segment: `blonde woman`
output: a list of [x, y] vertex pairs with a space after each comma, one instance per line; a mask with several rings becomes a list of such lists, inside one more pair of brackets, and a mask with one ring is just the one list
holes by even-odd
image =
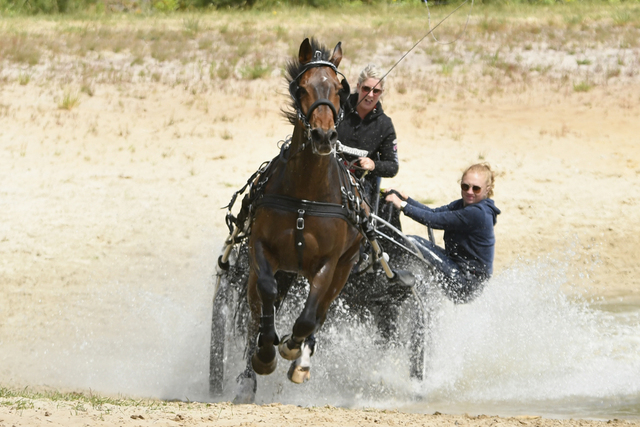
[[366, 151], [367, 155], [358, 158], [345, 154], [345, 158], [350, 161], [354, 161], [359, 168], [356, 172], [356, 176], [360, 177], [366, 173], [365, 180], [365, 190], [369, 203], [374, 202], [376, 183], [377, 178], [392, 177], [398, 173], [399, 165], [397, 151], [396, 133], [392, 121], [384, 112], [380, 101], [385, 89], [384, 72], [374, 64], [369, 64], [359, 75], [356, 93], [352, 94], [344, 107], [345, 116], [337, 129], [340, 142], [344, 145]]
[[446, 295], [457, 303], [469, 302], [480, 293], [485, 282], [493, 274], [493, 268], [495, 241], [494, 228], [500, 211], [491, 198], [493, 194], [495, 175], [488, 163], [472, 165], [464, 171], [460, 182], [461, 198], [441, 207], [431, 209], [397, 190], [385, 198], [391, 202], [408, 217], [420, 223], [436, 229], [444, 230], [444, 249], [419, 236], [410, 236], [415, 240], [426, 259], [437, 268], [442, 276], [441, 284]]

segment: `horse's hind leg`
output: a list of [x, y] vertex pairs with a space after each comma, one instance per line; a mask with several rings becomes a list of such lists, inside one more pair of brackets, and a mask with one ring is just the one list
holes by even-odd
[[257, 389], [257, 381], [256, 374], [253, 369], [249, 360], [245, 369], [237, 378], [238, 387], [237, 390], [236, 395], [233, 401], [234, 404], [250, 404], [255, 402], [255, 397]]
[[260, 243], [255, 242], [255, 265], [250, 274], [248, 288], [248, 297], [252, 315], [252, 325], [260, 324], [256, 350], [251, 357], [252, 369], [259, 375], [269, 375], [275, 370], [277, 365], [275, 346], [280, 343], [275, 330], [275, 303], [278, 296], [278, 289], [276, 280], [273, 274], [271, 266], [266, 259]]

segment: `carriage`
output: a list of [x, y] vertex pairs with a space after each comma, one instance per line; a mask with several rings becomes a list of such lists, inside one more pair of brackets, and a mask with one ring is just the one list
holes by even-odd
[[[247, 337], [244, 352], [246, 367], [239, 376], [235, 403], [254, 402], [257, 384], [256, 375], [269, 375], [276, 369], [276, 348], [282, 358], [292, 361], [287, 377], [294, 383], [302, 383], [310, 378], [310, 359], [315, 349], [317, 332], [337, 302], [356, 319], [375, 318], [381, 341], [405, 348], [412, 378], [423, 380], [428, 368], [430, 309], [435, 292], [433, 267], [423, 257], [417, 242], [402, 233], [397, 217], [388, 206], [378, 210], [378, 201], [369, 204], [362, 196], [362, 188], [340, 158], [340, 153], [349, 149], [338, 142], [335, 128], [343, 113], [341, 107], [349, 91], [349, 85], [337, 69], [342, 57], [340, 42], [331, 53], [314, 40], [305, 39], [300, 47], [299, 58], [288, 64], [289, 86], [293, 111], [286, 116], [295, 127], [292, 136], [282, 143], [280, 153], [269, 162], [265, 162], [229, 202], [226, 220], [230, 232], [219, 258], [213, 304], [210, 356], [209, 391], [212, 396], [221, 396], [234, 374], [231, 359], [238, 337]], [[289, 335], [279, 337], [276, 331], [276, 315], [286, 300], [295, 298], [300, 302], [294, 311], [300, 312]], [[354, 269], [356, 262], [363, 259], [362, 247], [366, 247], [370, 264], [361, 263]], [[239, 211], [234, 213], [235, 202], [245, 191]]]

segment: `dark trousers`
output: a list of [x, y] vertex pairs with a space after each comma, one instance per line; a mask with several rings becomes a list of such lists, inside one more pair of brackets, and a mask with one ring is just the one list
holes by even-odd
[[408, 237], [413, 239], [425, 259], [436, 269], [440, 285], [444, 293], [456, 304], [470, 302], [481, 293], [486, 278], [477, 276], [473, 274], [467, 269], [459, 265], [448, 257], [444, 249], [441, 248], [425, 238], [418, 236], [412, 235]]

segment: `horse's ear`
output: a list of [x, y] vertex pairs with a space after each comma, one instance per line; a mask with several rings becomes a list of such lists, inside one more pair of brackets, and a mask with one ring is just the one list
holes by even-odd
[[336, 67], [337, 68], [341, 62], [342, 56], [341, 42], [338, 42], [338, 43], [334, 49], [332, 56], [330, 60]]
[[301, 43], [299, 53], [299, 60], [300, 64], [305, 64], [311, 61], [312, 57], [312, 50], [309, 38], [305, 38], [305, 40]]

